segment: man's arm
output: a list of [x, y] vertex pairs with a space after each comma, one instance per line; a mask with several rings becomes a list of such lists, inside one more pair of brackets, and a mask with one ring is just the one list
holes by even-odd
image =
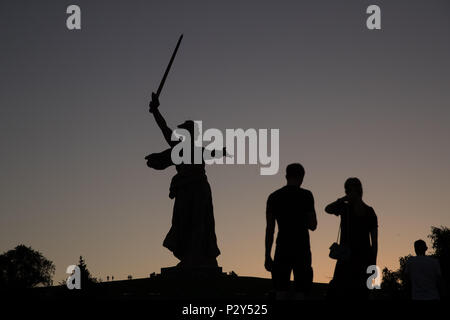
[[310, 198], [311, 196], [310, 203], [310, 210], [307, 214], [307, 225], [308, 229], [312, 231], [316, 230], [317, 226], [317, 219], [314, 202], [314, 198], [311, 192], [310, 194]]
[[371, 244], [372, 252], [374, 260], [374, 264], [376, 264], [378, 248], [378, 228], [376, 227], [370, 231]]
[[271, 257], [271, 252], [273, 243], [275, 227], [275, 218], [271, 210], [269, 205], [267, 205], [266, 214], [266, 220], [267, 226], [266, 224], [265, 246], [265, 267], [268, 272], [272, 271], [272, 267], [273, 261]]
[[315, 210], [308, 212], [308, 229], [312, 231], [315, 231], [317, 227], [317, 219]]
[[436, 273], [437, 287], [440, 297], [441, 301], [442, 300], [447, 297], [447, 294], [446, 287], [444, 284], [444, 279], [442, 276], [439, 260], [436, 259], [435, 261], [436, 265]]

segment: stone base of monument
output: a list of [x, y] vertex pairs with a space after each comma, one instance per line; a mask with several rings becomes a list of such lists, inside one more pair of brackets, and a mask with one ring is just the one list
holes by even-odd
[[161, 268], [161, 272], [160, 276], [164, 278], [179, 279], [200, 279], [211, 278], [224, 277], [227, 275], [222, 271], [222, 267], [215, 266], [201, 267], [202, 266], [194, 267], [186, 267], [174, 266], [172, 267]]

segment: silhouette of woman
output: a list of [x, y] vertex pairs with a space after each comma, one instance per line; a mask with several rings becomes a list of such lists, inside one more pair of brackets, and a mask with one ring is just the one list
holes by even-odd
[[368, 266], [376, 264], [378, 241], [378, 224], [377, 217], [372, 207], [364, 203], [362, 199], [363, 191], [361, 181], [357, 178], [349, 178], [345, 183], [345, 196], [326, 206], [325, 210], [327, 213], [336, 215], [341, 217], [341, 233], [340, 244], [350, 249], [351, 254], [349, 258], [345, 260], [341, 259], [337, 261], [332, 281], [330, 282], [328, 294], [329, 298], [337, 298], [368, 299], [368, 289], [366, 283], [369, 276], [366, 272]]
[[[171, 227], [163, 242], [163, 246], [169, 249], [180, 261], [178, 267], [217, 266], [217, 257], [220, 253], [216, 239], [211, 190], [205, 171], [205, 164], [203, 160], [201, 164], [194, 164], [195, 148], [204, 148], [193, 145], [199, 133], [194, 121], [188, 120], [177, 127], [188, 131], [191, 138], [191, 162], [187, 164], [183, 163], [176, 165], [177, 174], [172, 178], [169, 197], [175, 200]], [[152, 154], [146, 157], [148, 166], [157, 169], [163, 169], [173, 164], [170, 156], [172, 148], [178, 144], [181, 140], [172, 141], [172, 131], [167, 125], [165, 120], [159, 111], [159, 103], [157, 95], [153, 92], [149, 110], [152, 114], [170, 148], [159, 154]]]

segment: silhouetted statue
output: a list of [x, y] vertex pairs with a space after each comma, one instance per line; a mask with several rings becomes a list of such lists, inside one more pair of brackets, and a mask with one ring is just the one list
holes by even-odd
[[334, 299], [345, 299], [349, 298], [360, 299], [368, 299], [367, 279], [369, 275], [366, 273], [368, 265], [376, 265], [376, 261], [378, 244], [378, 224], [377, 217], [373, 208], [364, 203], [362, 199], [363, 191], [362, 184], [358, 178], [349, 178], [345, 183], [345, 196], [326, 206], [325, 210], [327, 213], [336, 215], [341, 217], [341, 228], [340, 241], [341, 245], [349, 249], [350, 253], [347, 258], [338, 259], [336, 264], [333, 278], [329, 286], [328, 297]]
[[405, 272], [409, 278], [411, 290], [411, 296], [413, 300], [440, 300], [443, 293], [443, 281], [439, 262], [437, 259], [425, 255], [428, 248], [423, 240], [417, 240], [414, 244], [415, 251], [417, 256], [415, 257], [410, 257], [406, 265]]
[[[194, 145], [199, 132], [194, 121], [188, 120], [178, 126], [178, 128], [187, 130], [191, 137], [191, 154], [192, 158], [189, 164], [182, 163], [176, 166], [177, 174], [172, 178], [169, 197], [175, 200], [171, 227], [163, 242], [163, 246], [169, 249], [180, 260], [179, 267], [217, 266], [216, 258], [220, 253], [216, 239], [211, 190], [205, 171], [205, 164], [203, 160], [201, 164], [194, 164], [195, 148], [202, 148]], [[146, 156], [148, 166], [157, 169], [165, 168], [173, 165], [171, 158], [171, 149], [181, 141], [172, 141], [172, 131], [167, 125], [165, 120], [159, 111], [159, 100], [156, 94], [152, 92], [152, 100], [150, 104], [150, 109], [170, 148], [162, 153]]]
[[[272, 277], [275, 289], [279, 298], [283, 298], [289, 289], [291, 272], [293, 271], [296, 291], [298, 297], [308, 293], [312, 285], [313, 273], [311, 265], [311, 257], [309, 233], [308, 229], [314, 231], [317, 226], [317, 222], [314, 204], [314, 199], [312, 193], [308, 190], [301, 188], [305, 172], [301, 164], [295, 163], [287, 166], [286, 173], [287, 185], [274, 192], [268, 197], [266, 213], [267, 222], [265, 246], [265, 267], [267, 271], [272, 272]], [[275, 220], [278, 225], [278, 232], [274, 258], [272, 261], [271, 254], [275, 225]]]

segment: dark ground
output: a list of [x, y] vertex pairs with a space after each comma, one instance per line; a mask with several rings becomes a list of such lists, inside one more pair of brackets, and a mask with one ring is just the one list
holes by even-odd
[[[169, 269], [163, 269], [162, 274], [156, 274], [148, 278], [104, 282], [93, 284], [85, 291], [83, 285], [81, 290], [70, 290], [65, 286], [58, 286], [30, 289], [28, 293], [35, 297], [43, 299], [55, 299], [78, 296], [86, 296], [98, 299], [130, 299], [163, 300], [203, 299], [250, 300], [271, 300], [273, 296], [271, 279], [252, 277], [243, 277], [232, 274], [225, 274], [219, 269], [215, 272], [200, 270], [181, 272], [174, 272]], [[308, 300], [321, 300], [325, 299], [327, 284], [314, 283]]]

